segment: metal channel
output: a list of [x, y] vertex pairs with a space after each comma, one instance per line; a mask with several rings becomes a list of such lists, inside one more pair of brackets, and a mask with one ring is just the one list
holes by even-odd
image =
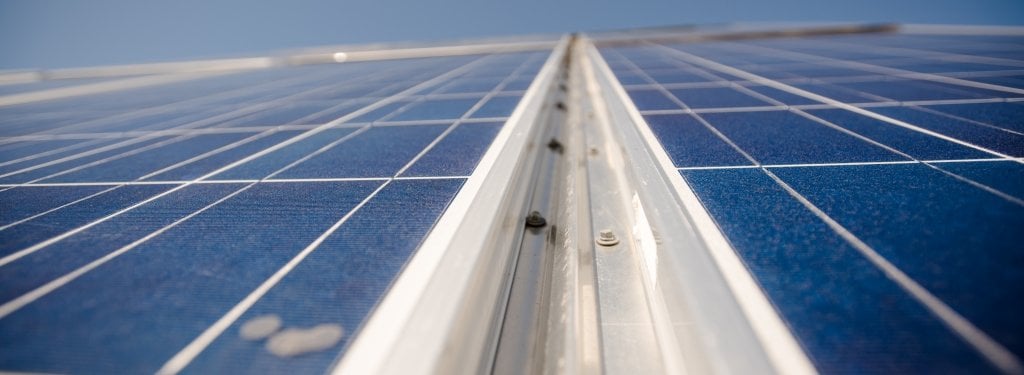
[[[559, 208], [559, 200], [554, 196], [559, 181], [555, 178], [563, 151], [555, 139], [559, 137], [565, 118], [565, 92], [558, 90], [553, 92], [549, 106], [553, 106], [555, 110], [548, 111], [548, 115], [541, 127], [544, 131], [541, 139], [551, 139], [546, 147], [537, 147], [534, 152], [538, 154], [538, 167], [531, 179], [533, 183], [527, 217], [515, 264], [494, 361], [491, 373], [502, 375], [539, 373], [543, 367], [544, 359], [543, 345], [537, 345], [546, 341], [546, 318], [549, 312], [550, 288], [553, 254], [557, 251], [556, 236], [560, 225], [566, 225], [554, 217]], [[565, 59], [556, 85], [564, 85]]]
[[767, 373], [788, 371], [774, 363], [764, 349], [765, 342], [758, 336], [699, 231], [692, 225], [689, 209], [681, 201], [666, 169], [655, 159], [656, 148], [639, 132], [644, 124], [631, 116], [629, 102], [616, 91], [617, 84], [592, 43], [579, 37], [570, 45], [558, 91], [550, 95], [556, 109], [537, 121], [548, 147], [533, 149], [538, 165], [526, 179], [533, 182], [527, 207], [545, 218], [545, 225], [524, 228], [515, 262], [494, 359], [489, 372], [496, 374], [575, 373], [633, 374], [638, 373]]
[[424, 373], [466, 374], [487, 372], [491, 368], [508, 297], [509, 286], [535, 184], [531, 176], [536, 175], [542, 159], [537, 151], [547, 143], [548, 130], [539, 125], [557, 108], [552, 102], [569, 42], [565, 37], [554, 50], [492, 146], [484, 155], [476, 172], [469, 179], [369, 320], [333, 372], [397, 374]]
[[499, 375], [526, 374], [600, 373], [602, 368], [597, 310], [597, 282], [594, 271], [594, 249], [589, 232], [590, 210], [588, 189], [587, 148], [583, 140], [582, 92], [578, 90], [579, 76], [575, 74], [573, 52], [579, 44], [574, 42], [565, 60], [553, 103], [554, 109], [542, 125], [547, 130], [545, 147], [536, 149], [542, 159], [535, 181], [531, 209], [544, 217], [544, 223], [530, 221], [524, 231], [492, 372]]
[[[645, 125], [595, 46], [588, 45], [584, 57], [587, 63], [584, 67], [594, 86], [592, 93], [606, 138], [610, 140], [608, 152], [612, 152], [618, 179], [617, 194], [629, 196], [630, 204], [628, 228], [632, 232], [634, 249], [641, 260], [647, 303], [665, 369], [672, 373], [814, 373], [813, 367], [749, 275], [737, 262], [735, 254], [670, 162]], [[602, 301], [607, 293], [602, 290]]]

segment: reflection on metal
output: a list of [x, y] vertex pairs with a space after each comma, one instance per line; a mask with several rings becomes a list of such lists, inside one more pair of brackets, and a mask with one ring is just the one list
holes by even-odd
[[[225, 72], [300, 65], [386, 60], [517, 52], [551, 50], [557, 43], [556, 38], [545, 38], [534, 41], [468, 41], [462, 44], [450, 45], [409, 47], [399, 44], [385, 44], [366, 46], [354, 46], [286, 52], [269, 56], [136, 64], [78, 68], [0, 72], [0, 85], [52, 80], [92, 78], [110, 78], [146, 75]], [[337, 48], [348, 48], [343, 51]]]
[[135, 77], [74, 86], [9, 95], [0, 97], [0, 107], [14, 105], [79, 96], [96, 94], [159, 85], [209, 77], [217, 74], [208, 72], [196, 72], [168, 75], [158, 75]]
[[356, 49], [336, 50], [332, 51], [294, 54], [281, 57], [279, 63], [285, 65], [302, 65], [386, 60], [467, 55], [551, 50], [557, 44], [552, 39], [532, 42], [471, 43], [460, 45], [453, 45], [429, 47], [399, 48], [394, 47], [364, 50]]

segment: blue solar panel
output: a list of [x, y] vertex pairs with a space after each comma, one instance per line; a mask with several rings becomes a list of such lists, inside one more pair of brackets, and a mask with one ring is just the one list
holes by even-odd
[[[171, 186], [165, 185], [138, 185], [136, 186], [125, 186], [39, 217], [27, 222], [6, 229], [0, 233], [0, 255], [7, 256], [67, 231], [86, 224], [168, 190]], [[88, 186], [85, 193], [78, 193], [84, 195], [96, 189]], [[5, 205], [11, 207], [15, 207], [16, 200]], [[42, 213], [38, 212], [26, 212], [21, 215]], [[30, 186], [16, 189], [32, 189]], [[10, 194], [12, 198], [16, 198], [18, 194]]]
[[1014, 156], [1024, 156], [1024, 135], [1012, 133], [940, 115], [906, 107], [876, 108], [874, 111], [897, 119], [906, 121], [949, 136], [966, 141], [974, 145], [986, 148]]
[[[204, 157], [193, 162], [170, 169], [165, 172], [158, 173], [144, 179], [148, 180], [160, 181], [191, 180], [212, 172], [223, 166], [277, 144], [300, 134], [300, 130], [284, 131], [269, 130], [269, 134], [259, 133], [262, 137], [214, 154]], [[237, 167], [231, 171], [241, 170], [245, 165]]]
[[901, 288], [860, 254], [840, 236], [761, 171], [752, 169], [683, 171], [684, 175], [750, 269], [821, 371], [825, 373], [853, 372], [874, 373], [947, 371], [986, 372], [990, 370], [984, 360], [973, 354], [970, 347], [948, 329], [925, 308], [908, 297]]
[[281, 173], [280, 178], [350, 178], [371, 177], [386, 178], [395, 175], [404, 165], [408, 163], [435, 138], [445, 130], [446, 125], [420, 125], [416, 126], [398, 126], [373, 128], [352, 138], [340, 147], [332, 148], [298, 164]]
[[[547, 52], [420, 59], [272, 69], [251, 73], [238, 73], [133, 90], [6, 107], [2, 135], [9, 138], [0, 143], [0, 253], [0, 362], [5, 370], [53, 372], [117, 373], [157, 371], [261, 285], [276, 280], [232, 321], [185, 370], [194, 372], [325, 371], [338, 357], [465, 182], [520, 100], [524, 82], [528, 85]], [[250, 317], [269, 313], [281, 316], [287, 327], [305, 327], [323, 323], [340, 324], [345, 332], [342, 341], [314, 355], [281, 358], [268, 353], [263, 342], [239, 338], [238, 327]], [[376, 113], [375, 117], [357, 116], [356, 111]]]
[[456, 128], [408, 169], [400, 175], [410, 177], [437, 176], [468, 176], [472, 171], [501, 127], [502, 123], [465, 123]]
[[980, 159], [993, 157], [984, 152], [942, 139], [901, 127], [891, 126], [882, 121], [847, 111], [835, 109], [825, 109], [823, 110], [808, 110], [809, 113], [851, 131], [890, 146], [915, 158], [922, 160], [967, 159]]
[[[351, 330], [357, 329], [398, 272], [462, 184], [463, 179], [443, 179], [439, 180], [398, 180], [385, 187], [340, 229], [325, 240], [320, 250], [312, 254], [254, 306], [228, 332], [233, 332], [248, 318], [272, 313], [280, 315], [287, 325], [308, 326], [329, 322], [337, 322]], [[321, 372], [335, 361], [338, 351], [327, 351], [303, 357], [301, 361], [267, 355], [261, 344], [238, 339], [235, 335], [227, 334], [211, 345], [188, 370], [200, 373], [231, 373], [261, 371], [282, 372]]]
[[[152, 372], [281, 266], [373, 191], [381, 182], [259, 184], [173, 228], [153, 240], [111, 261], [99, 272], [91, 272], [0, 321], [0, 331], [6, 342], [19, 342], [16, 347], [5, 350], [3, 361], [15, 368], [55, 372]], [[127, 353], [134, 353], [132, 362], [124, 360]], [[78, 319], [60, 318], [72, 315]]]
[[[993, 372], [1002, 365], [990, 347], [980, 346], [971, 335], [984, 335], [1013, 356], [1024, 355], [1019, 307], [1006, 303], [1023, 294], [1020, 266], [1024, 265], [1020, 228], [1024, 228], [1023, 176], [1020, 126], [1024, 105], [1009, 103], [1022, 95], [1011, 87], [983, 86], [969, 74], [1012, 75], [1021, 62], [988, 60], [972, 64], [970, 59], [1004, 58], [1019, 38], [989, 40], [982, 37], [863, 35], [723, 43], [715, 42], [627, 48], [604, 47], [601, 51], [623, 84], [633, 85], [629, 96], [685, 181], [692, 188], [818, 369], [824, 373], [959, 372]], [[696, 68], [706, 76], [733, 87], [709, 88], [677, 88], [665, 65], [690, 73]], [[817, 94], [861, 109], [841, 108], [812, 96]], [[964, 323], [978, 329], [970, 332], [952, 326]], [[936, 305], [948, 306], [959, 317], [952, 317]], [[940, 73], [944, 76], [912, 76], [917, 73]], [[935, 60], [952, 56], [963, 62]]]

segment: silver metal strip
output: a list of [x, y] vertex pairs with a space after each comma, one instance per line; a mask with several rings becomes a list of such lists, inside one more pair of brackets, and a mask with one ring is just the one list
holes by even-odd
[[[633, 199], [635, 188], [633, 182], [624, 172], [630, 168], [628, 157], [622, 153], [620, 140], [615, 130], [616, 124], [608, 114], [607, 106], [587, 52], [589, 44], [585, 41], [574, 48], [573, 91], [579, 92], [580, 100], [572, 102], [583, 114], [580, 137], [584, 139], [587, 150], [584, 164], [587, 169], [587, 184], [580, 189], [588, 189], [590, 214], [589, 233], [609, 237], [594, 248], [593, 255], [596, 278], [602, 363], [607, 374], [646, 374], [695, 372], [699, 361], [694, 361], [689, 369], [685, 369], [678, 348], [678, 342], [672, 334], [673, 324], [653, 290], [654, 276], [657, 271], [649, 269], [652, 253], [653, 235], [642, 213], [634, 204]], [[700, 365], [700, 372], [707, 373], [709, 369]], [[600, 239], [592, 238], [589, 242], [595, 243]]]
[[218, 74], [210, 72], [198, 72], [172, 75], [162, 75], [135, 77], [103, 82], [29, 92], [0, 96], [0, 107], [78, 96], [87, 95], [166, 84], [188, 80], [206, 78]]
[[539, 39], [530, 41], [505, 41], [483, 40], [467, 41], [442, 45], [412, 47], [405, 44], [379, 44], [313, 48], [264, 56], [236, 58], [195, 60], [189, 61], [135, 64], [101, 66], [95, 67], [29, 70], [5, 72], [0, 72], [0, 85], [26, 83], [50, 80], [94, 78], [108, 78], [147, 75], [180, 74], [185, 73], [208, 73], [260, 69], [285, 66], [385, 60], [517, 52], [551, 50], [558, 42], [553, 39]]
[[1024, 27], [1018, 26], [997, 26], [975, 25], [952, 25], [930, 24], [905, 24], [900, 27], [901, 33], [925, 35], [967, 35], [990, 36], [1024, 36]]
[[561, 62], [566, 54], [569, 38], [564, 38], [554, 50], [503, 129], [453, 202], [382, 301], [333, 371], [334, 374], [363, 373], [403, 374], [428, 372], [451, 373], [477, 373], [489, 365], [496, 334], [496, 325], [504, 311], [499, 311], [515, 249], [519, 247], [531, 181], [520, 176], [531, 176], [536, 160], [535, 148], [543, 146], [537, 120], [552, 108], [548, 100]]

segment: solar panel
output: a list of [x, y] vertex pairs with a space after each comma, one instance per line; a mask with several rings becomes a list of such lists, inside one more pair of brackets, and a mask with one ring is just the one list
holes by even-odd
[[[39, 107], [64, 110], [69, 121], [46, 127], [5, 127], [3, 195], [3, 315], [4, 367], [8, 370], [64, 372], [152, 372], [161, 369], [225, 372], [262, 370], [324, 371], [340, 353], [338, 349], [296, 359], [267, 355], [261, 343], [240, 339], [234, 331], [247, 319], [265, 314], [279, 315], [287, 326], [302, 327], [328, 321], [355, 332], [470, 174], [522, 94], [503, 92], [505, 82], [532, 77], [546, 56], [541, 52], [414, 60], [289, 69], [277, 72], [244, 73], [165, 86], [43, 103]], [[464, 77], [484, 77], [491, 83], [451, 95], [442, 91]], [[377, 122], [343, 122], [378, 108], [392, 109]], [[108, 113], [78, 121], [77, 112], [93, 110], [92, 103], [102, 103]], [[12, 117], [21, 107], [7, 108]]]
[[[1017, 265], [1021, 260], [1018, 229], [1024, 227], [1020, 181], [1024, 181], [1020, 129], [1021, 87], [985, 84], [955, 77], [978, 72], [1013, 74], [1022, 61], [1000, 57], [1002, 52], [1019, 51], [1021, 38], [858, 35], [791, 39], [601, 48], [616, 74], [628, 77], [630, 97], [689, 188], [693, 190], [820, 372], [967, 372], [1020, 371], [1020, 311], [1005, 302], [1021, 294]], [[714, 88], [671, 86], [680, 82], [674, 70], [722, 84]], [[971, 45], [969, 55], [956, 50]]]
[[1003, 30], [863, 25], [857, 27], [657, 29], [564, 37], [559, 41], [521, 41], [337, 51], [329, 48], [276, 58], [167, 67], [72, 71], [73, 78], [0, 85], [0, 370], [52, 373], [424, 372], [863, 373], [918, 372], [1020, 373], [1024, 344], [1016, 299], [1022, 294], [1020, 228], [1024, 228], [1024, 36]]

